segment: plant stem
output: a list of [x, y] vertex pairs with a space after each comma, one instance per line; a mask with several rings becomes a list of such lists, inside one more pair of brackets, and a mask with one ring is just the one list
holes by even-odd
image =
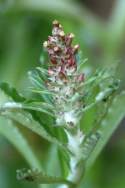
[[75, 133], [70, 132], [66, 130], [66, 132], [68, 140], [68, 147], [71, 152], [70, 157], [70, 169], [69, 174], [67, 178], [70, 181], [74, 183], [75, 184], [69, 185], [62, 185], [57, 188], [76, 188], [78, 187], [82, 177], [83, 177], [84, 171], [84, 164], [82, 158], [82, 151], [80, 146], [84, 138], [84, 136], [82, 132], [78, 129]]

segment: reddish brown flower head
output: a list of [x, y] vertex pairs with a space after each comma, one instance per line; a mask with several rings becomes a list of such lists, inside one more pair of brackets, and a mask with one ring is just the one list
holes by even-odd
[[50, 58], [51, 68], [49, 68], [49, 74], [51, 69], [53, 73], [53, 70], [58, 67], [58, 75], [61, 75], [61, 78], [64, 78], [68, 76], [68, 74], [72, 72], [72, 73], [76, 71], [77, 67], [76, 58], [76, 54], [79, 48], [79, 45], [72, 46], [72, 41], [74, 37], [74, 34], [71, 33], [66, 35], [63, 30], [62, 26], [61, 25], [58, 21], [55, 20], [53, 23], [52, 36], [50, 36], [48, 37], [48, 41], [45, 41], [43, 45], [47, 50]]
[[47, 89], [51, 92], [53, 93], [52, 98], [53, 103], [55, 107], [55, 111], [56, 123], [58, 125], [66, 125], [70, 127], [76, 125], [80, 118], [81, 111], [80, 111], [83, 107], [82, 96], [83, 98], [83, 89], [82, 84], [84, 81], [84, 74], [79, 72], [79, 65], [76, 58], [76, 55], [78, 51], [79, 47], [79, 45], [72, 46], [72, 42], [74, 37], [74, 34], [70, 33], [71, 34], [65, 34], [62, 27], [58, 21], [54, 21], [53, 23], [52, 36], [48, 36], [48, 41], [45, 41], [43, 45], [48, 52], [50, 61], [49, 63], [48, 70], [48, 77], [46, 83]]

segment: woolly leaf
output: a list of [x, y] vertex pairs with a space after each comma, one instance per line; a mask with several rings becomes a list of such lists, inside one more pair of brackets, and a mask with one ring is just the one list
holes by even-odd
[[16, 122], [17, 122], [23, 126], [31, 130], [37, 134], [50, 142], [52, 142], [52, 143], [56, 144], [66, 150], [66, 147], [57, 140], [56, 137], [54, 137], [49, 134], [48, 133], [44, 128], [44, 127], [39, 124], [38, 122], [33, 119], [31, 114], [22, 110], [20, 112], [12, 111], [14, 112], [8, 111], [4, 111], [6, 112], [2, 113], [2, 115], [7, 117], [11, 119]]
[[125, 114], [125, 92], [122, 92], [121, 94], [114, 98], [114, 99], [110, 107], [109, 107], [107, 115], [105, 117], [99, 126], [100, 128], [99, 130], [101, 134], [101, 137], [97, 143], [96, 147], [93, 150], [93, 151], [87, 161], [87, 167], [90, 167], [94, 162], [97, 157], [105, 145], [108, 141], [111, 136], [116, 129], [123, 118], [124, 118]]
[[24, 96], [21, 95], [23, 94], [18, 93], [16, 89], [15, 88], [10, 86], [8, 83], [3, 82], [1, 83], [0, 84], [0, 88], [6, 95], [10, 97], [16, 102], [24, 102], [26, 100]]
[[45, 113], [53, 117], [54, 117], [54, 116], [53, 112], [52, 114], [53, 106], [49, 105], [48, 103], [40, 102], [36, 101], [38, 102], [30, 102], [22, 103], [22, 108], [26, 110], [31, 110], [40, 112]]
[[23, 156], [29, 164], [31, 167], [35, 167], [39, 169], [41, 169], [41, 165], [40, 163], [33, 152], [30, 146], [18, 128], [13, 124], [11, 120], [8, 120], [2, 117], [0, 117], [0, 134], [1, 134], [9, 140]]
[[28, 75], [29, 75], [29, 78], [31, 82], [33, 87], [31, 87], [31, 91], [38, 94], [42, 97], [42, 99], [48, 103], [52, 102], [51, 101], [51, 94], [47, 89], [45, 86], [45, 79], [43, 75], [39, 70], [38, 72], [38, 67], [36, 70], [32, 71], [30, 71]]
[[73, 183], [61, 177], [51, 176], [48, 175], [41, 172], [36, 169], [20, 169], [22, 170], [17, 170], [17, 179], [22, 180], [26, 180], [30, 182], [34, 182], [38, 184], [61, 184], [74, 185]]

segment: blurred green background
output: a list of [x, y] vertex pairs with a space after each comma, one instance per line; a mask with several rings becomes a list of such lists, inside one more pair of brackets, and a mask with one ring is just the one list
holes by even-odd
[[[125, 88], [125, 42], [125, 0], [42, 0], [0, 0], [0, 81], [6, 81], [20, 90], [20, 91], [27, 92], [28, 81], [27, 76], [27, 71], [30, 70], [39, 65], [39, 58], [42, 52], [42, 44], [44, 40], [46, 40], [48, 35], [50, 35], [52, 25], [51, 24], [54, 19], [56, 19], [60, 21], [64, 28], [65, 32], [73, 32], [75, 35], [75, 43], [79, 43], [84, 57], [89, 59], [86, 67], [86, 71], [90, 71], [91, 69], [95, 69], [99, 66], [103, 67], [104, 65], [118, 64], [117, 71], [117, 76], [122, 80], [121, 85], [121, 89]], [[88, 174], [85, 179], [84, 188], [125, 188], [125, 121], [123, 121], [105, 148]], [[17, 181], [15, 175], [16, 169], [27, 166], [27, 165], [22, 156], [18, 152], [5, 138], [0, 135], [0, 188], [27, 188], [36, 187], [29, 184]], [[41, 160], [44, 160], [49, 147], [48, 143], [38, 137], [29, 131], [22, 129], [30, 144]], [[0, 95], [0, 103], [2, 103], [3, 99], [2, 95]]]

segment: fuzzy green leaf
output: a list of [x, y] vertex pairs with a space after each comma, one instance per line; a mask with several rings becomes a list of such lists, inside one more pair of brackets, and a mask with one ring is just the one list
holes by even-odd
[[25, 97], [23, 96], [19, 93], [17, 91], [14, 87], [12, 87], [7, 83], [3, 82], [1, 83], [0, 84], [0, 88], [6, 95], [10, 97], [16, 102], [24, 102], [25, 101]]
[[33, 170], [29, 169], [24, 169], [20, 170], [17, 170], [17, 179], [22, 180], [26, 180], [30, 182], [34, 182], [38, 184], [62, 184], [73, 185], [73, 183], [61, 177], [51, 176], [48, 175], [41, 172], [36, 169]]
[[16, 148], [22, 155], [24, 157], [31, 167], [35, 167], [36, 168], [41, 169], [41, 165], [40, 163], [33, 152], [30, 146], [18, 128], [13, 124], [11, 120], [5, 120], [5, 118], [1, 117], [0, 118], [0, 134], [7, 138]]
[[4, 111], [6, 112], [2, 113], [2, 115], [8, 117], [8, 118], [13, 120], [13, 121], [17, 122], [23, 126], [31, 130], [37, 134], [50, 142], [51, 142], [58, 145], [60, 147], [66, 150], [66, 147], [55, 138], [57, 137], [54, 137], [49, 134], [48, 133], [44, 128], [44, 127], [39, 124], [38, 122], [33, 119], [31, 114], [22, 110], [20, 112], [12, 111], [14, 112], [8, 111]]
[[39, 94], [42, 98], [42, 99], [48, 103], [52, 102], [51, 101], [51, 94], [47, 89], [45, 85], [45, 80], [46, 80], [43, 75], [38, 69], [39, 68], [35, 69], [37, 70], [31, 71], [28, 73], [30, 81], [31, 81], [32, 85], [31, 92], [33, 92]]
[[101, 123], [99, 127], [100, 127], [101, 138], [99, 140], [97, 144], [87, 161], [87, 167], [90, 167], [94, 162], [97, 157], [100, 153], [103, 148], [108, 141], [111, 136], [116, 129], [123, 118], [124, 118], [125, 114], [125, 92], [122, 92], [121, 94], [114, 98], [114, 99], [110, 107], [109, 107], [107, 115], [105, 117]]
[[47, 103], [42, 102], [38, 101], [36, 102], [28, 102], [22, 103], [22, 108], [26, 110], [31, 110], [41, 112], [49, 115], [53, 117], [54, 117], [54, 113], [53, 115], [52, 110], [54, 110], [53, 106]]

